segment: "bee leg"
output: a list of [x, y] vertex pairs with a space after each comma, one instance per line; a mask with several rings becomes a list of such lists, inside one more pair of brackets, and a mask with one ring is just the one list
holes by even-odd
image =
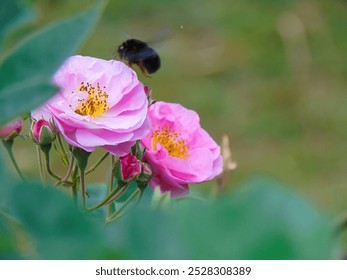
[[151, 76], [149, 76], [146, 70], [143, 66], [143, 62], [140, 62], [138, 65], [141, 71], [144, 75], [145, 76], [149, 78], [151, 78]]

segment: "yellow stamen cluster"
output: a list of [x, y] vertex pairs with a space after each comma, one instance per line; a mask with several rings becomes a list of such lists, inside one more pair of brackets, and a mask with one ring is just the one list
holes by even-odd
[[177, 131], [171, 130], [167, 125], [163, 128], [160, 127], [154, 131], [152, 138], [152, 147], [154, 151], [156, 151], [156, 147], [157, 143], [158, 143], [165, 148], [170, 156], [179, 158], [183, 159], [187, 159], [189, 155], [189, 147], [184, 139], [181, 138], [181, 134], [176, 132]]
[[81, 92], [87, 92], [88, 96], [86, 100], [82, 99], [78, 99], [78, 106], [75, 110], [76, 113], [85, 116], [89, 115], [90, 116], [97, 117], [101, 115], [101, 114], [109, 109], [107, 101], [108, 99], [108, 95], [105, 90], [105, 86], [101, 89], [98, 82], [95, 88], [92, 84], [88, 83], [81, 82], [78, 90]]

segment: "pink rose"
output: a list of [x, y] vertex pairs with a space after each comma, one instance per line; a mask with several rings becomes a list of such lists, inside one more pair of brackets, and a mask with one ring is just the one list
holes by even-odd
[[13, 139], [14, 137], [18, 136], [22, 129], [22, 121], [21, 119], [17, 119], [13, 121], [4, 125], [5, 126], [0, 127], [0, 138], [7, 140]]
[[37, 108], [31, 112], [31, 116], [34, 120], [39, 121], [37, 120], [43, 119], [47, 121], [52, 121], [53, 119], [51, 112], [50, 112], [45, 104], [38, 108]]
[[178, 104], [162, 102], [157, 102], [149, 107], [148, 114], [152, 124], [151, 132], [144, 138], [141, 141], [146, 149], [145, 156], [146, 162], [151, 166], [153, 174], [150, 185], [153, 189], [159, 187], [162, 193], [169, 192], [174, 197], [185, 195], [189, 191], [188, 184], [196, 183], [200, 183], [213, 178], [221, 173], [223, 164], [220, 152], [220, 148], [207, 132], [200, 127], [199, 118], [196, 112], [189, 110]]
[[91, 57], [72, 56], [64, 63], [54, 76], [54, 83], [60, 87], [60, 92], [46, 103], [46, 107], [52, 115], [55, 124], [58, 130], [64, 137], [69, 144], [83, 149], [90, 153], [99, 146], [113, 154], [120, 156], [127, 154], [135, 141], [147, 135], [150, 128], [150, 124], [147, 118], [147, 110], [148, 102], [144, 87], [138, 80], [134, 71], [121, 62], [112, 60], [108, 61]]

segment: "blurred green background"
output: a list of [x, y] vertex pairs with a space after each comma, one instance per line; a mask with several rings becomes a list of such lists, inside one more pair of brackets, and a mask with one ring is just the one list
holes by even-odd
[[[238, 165], [230, 185], [230, 191], [246, 177], [253, 174], [265, 174], [287, 182], [324, 209], [335, 215], [346, 210], [347, 188], [346, 184], [347, 174], [347, 109], [347, 2], [340, 0], [291, 0], [281, 1], [269, 0], [247, 1], [243, 0], [153, 1], [109, 1], [98, 25], [79, 53], [112, 60], [114, 50], [124, 40], [132, 37], [151, 42], [151, 46], [157, 50], [162, 60], [162, 68], [150, 78], [145, 77], [136, 69], [142, 82], [150, 86], [156, 99], [179, 103], [198, 112], [203, 126], [218, 142], [225, 132], [231, 137], [231, 147], [234, 159]], [[38, 13], [37, 21], [18, 31], [5, 42], [7, 47], [13, 45], [17, 37], [56, 19], [69, 16], [91, 5], [96, 1], [58, 0], [33, 0]], [[35, 157], [35, 149], [25, 144], [19, 144], [17, 154], [25, 173], [35, 174], [37, 170], [32, 163]], [[95, 181], [104, 174], [102, 170], [91, 179]]]

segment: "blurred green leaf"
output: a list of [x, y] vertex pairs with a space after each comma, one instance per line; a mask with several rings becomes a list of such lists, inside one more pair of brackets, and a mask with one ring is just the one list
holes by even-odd
[[23, 0], [2, 0], [0, 6], [0, 48], [1, 50], [1, 45], [4, 38], [7, 34], [17, 28], [26, 24], [34, 19], [36, 15], [33, 10], [23, 5]]
[[9, 228], [9, 226], [6, 222], [0, 211], [0, 259], [17, 259], [19, 258], [16, 247], [16, 241], [13, 234]]
[[[73, 199], [60, 190], [51, 188], [44, 188], [39, 184], [34, 182], [24, 183], [18, 183], [5, 172], [3, 163], [7, 159], [3, 157], [1, 149], [0, 151], [0, 259], [16, 259], [20, 258], [39, 259], [123, 259], [127, 257], [124, 251], [120, 251], [115, 247], [108, 247], [104, 239], [103, 225], [101, 219], [97, 219], [97, 215], [88, 215], [81, 213], [73, 203]], [[101, 195], [105, 188], [97, 188], [101, 186], [93, 186], [87, 190], [91, 192], [91, 199], [98, 199], [97, 194]]]
[[108, 192], [108, 186], [107, 186], [104, 184], [88, 184], [86, 188], [86, 190], [88, 194], [87, 203], [88, 203], [88, 207], [90, 207], [97, 204], [104, 199]]
[[5, 209], [6, 206], [8, 202], [7, 201], [8, 193], [7, 195], [8, 189], [8, 188], [3, 187], [9, 184], [9, 176], [6, 176], [5, 167], [4, 162], [5, 164], [6, 160], [10, 163], [10, 160], [6, 152], [1, 147], [0, 152], [0, 176], [1, 180], [0, 187], [0, 211], [4, 209]]
[[[104, 184], [88, 184], [86, 188], [88, 195], [86, 202], [87, 202], [87, 207], [92, 207], [96, 205], [102, 201], [106, 196], [108, 192], [108, 188], [109, 187]], [[93, 216], [97, 217], [101, 220], [105, 220], [105, 218], [107, 214], [107, 206], [103, 206], [91, 212], [90, 215]], [[78, 200], [81, 204], [81, 195], [79, 192], [79, 200]]]
[[25, 80], [21, 83], [14, 83], [11, 87], [6, 89], [0, 93], [0, 103], [5, 105], [0, 112], [0, 124], [6, 123], [8, 121], [22, 114], [28, 113], [32, 109], [42, 104], [52, 95], [57, 92], [57, 88], [51, 85], [50, 81], [47, 81], [47, 77], [34, 77], [34, 80]]
[[117, 199], [117, 203], [122, 203], [127, 200], [128, 197], [132, 195], [131, 194], [137, 189], [137, 184], [135, 182], [131, 182], [130, 185], [120, 198]]
[[[92, 207], [98, 204], [105, 199], [109, 191], [109, 186], [102, 184], [88, 184], [86, 188], [87, 194], [88, 192], [88, 197], [86, 201], [87, 203], [87, 207], [91, 208]], [[122, 195], [122, 196], [112, 203], [111, 206], [113, 210], [112, 211], [119, 207], [132, 195], [134, 191], [136, 191], [137, 187], [136, 183], [132, 182], [125, 192]], [[91, 216], [96, 216], [105, 220], [107, 213], [108, 206], [107, 204], [91, 212]], [[149, 196], [151, 192], [145, 190], [141, 202], [147, 204], [149, 203]], [[116, 184], [115, 182], [114, 188], [116, 188]], [[80, 197], [80, 192], [79, 195]]]
[[43, 189], [39, 184], [31, 183], [19, 184], [11, 187], [9, 198], [9, 205], [8, 212], [12, 216], [22, 225], [34, 245], [34, 249], [37, 255], [33, 258], [46, 259], [93, 259], [116, 258], [124, 258], [124, 254], [113, 248], [106, 247], [102, 235], [103, 226], [95, 219], [91, 219], [77, 209], [73, 203], [72, 199], [59, 190], [50, 188]]
[[267, 180], [255, 180], [245, 184], [232, 196], [228, 196], [206, 204], [192, 201], [188, 203], [181, 201], [169, 212], [161, 212], [143, 208], [135, 211], [118, 223], [110, 225], [110, 242], [114, 242], [128, 251], [130, 256], [135, 259], [327, 259], [331, 258], [332, 242], [332, 226], [326, 217], [319, 211], [305, 201], [283, 188], [278, 183]]
[[0, 103], [4, 109], [0, 110], [0, 124], [10, 120], [21, 114], [26, 113], [45, 102], [57, 89], [49, 84], [53, 74], [66, 58], [76, 52], [79, 46], [91, 31], [97, 20], [102, 10], [101, 4], [76, 16], [57, 22], [49, 27], [43, 29], [31, 36], [11, 52], [4, 60], [0, 66]]

